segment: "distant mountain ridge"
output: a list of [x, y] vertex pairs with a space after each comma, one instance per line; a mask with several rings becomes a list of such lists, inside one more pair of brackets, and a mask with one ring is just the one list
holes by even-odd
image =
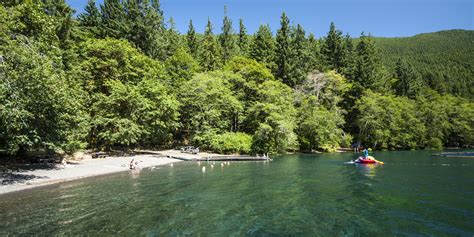
[[373, 37], [381, 54], [381, 59], [384, 65], [393, 69], [399, 59], [404, 60], [413, 66], [422, 76], [426, 83], [436, 90], [443, 93], [451, 93], [467, 97], [474, 98], [474, 30], [446, 30], [432, 33], [424, 33], [409, 37], [396, 37], [392, 38], [380, 37]]

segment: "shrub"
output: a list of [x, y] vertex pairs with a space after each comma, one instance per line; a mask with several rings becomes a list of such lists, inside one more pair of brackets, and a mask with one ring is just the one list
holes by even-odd
[[212, 139], [211, 144], [211, 148], [215, 151], [221, 153], [227, 154], [234, 153], [250, 153], [251, 149], [252, 141], [252, 137], [248, 134], [237, 132], [238, 133], [231, 132], [227, 132], [223, 134], [217, 135]]

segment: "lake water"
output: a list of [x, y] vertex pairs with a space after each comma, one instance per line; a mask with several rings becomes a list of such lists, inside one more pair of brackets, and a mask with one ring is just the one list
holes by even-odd
[[144, 170], [137, 176], [127, 172], [111, 175], [80, 180], [28, 191], [9, 194], [0, 196], [0, 235], [49, 236], [55, 235], [132, 236], [233, 236], [237, 235], [270, 236], [286, 235], [309, 236], [474, 236], [474, 158], [455, 158], [431, 157], [429, 151], [401, 151], [396, 152], [374, 152], [376, 158], [385, 162], [383, 166], [352, 165], [343, 163], [357, 156], [351, 153], [339, 154], [293, 155], [277, 156], [270, 162], [235, 162], [222, 168], [218, 161], [213, 169], [208, 165], [204, 174], [197, 163], [186, 162], [150, 170]]

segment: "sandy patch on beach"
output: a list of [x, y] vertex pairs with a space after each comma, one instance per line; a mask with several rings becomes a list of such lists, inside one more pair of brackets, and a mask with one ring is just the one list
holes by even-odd
[[162, 157], [159, 157], [155, 155], [137, 155], [132, 157], [110, 157], [99, 159], [86, 159], [55, 168], [12, 171], [3, 172], [2, 176], [3, 180], [0, 186], [0, 194], [27, 189], [45, 185], [63, 182], [82, 178], [120, 172], [129, 170], [129, 164], [132, 159], [139, 162], [139, 166], [142, 168], [164, 165], [181, 161], [179, 160]]

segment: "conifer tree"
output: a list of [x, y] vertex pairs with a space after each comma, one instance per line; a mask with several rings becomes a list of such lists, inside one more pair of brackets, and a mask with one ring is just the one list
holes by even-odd
[[362, 33], [358, 44], [356, 48], [356, 52], [357, 56], [354, 71], [354, 81], [364, 88], [375, 90], [380, 90], [382, 86], [381, 83], [382, 83], [380, 69], [381, 66], [375, 46], [374, 42], [370, 35], [366, 36]]
[[344, 38], [343, 45], [343, 49], [342, 66], [341, 73], [347, 78], [352, 79], [353, 77], [354, 63], [354, 47], [352, 41], [352, 39], [348, 33]]
[[413, 66], [407, 63], [401, 59], [399, 59], [396, 64], [395, 73], [397, 80], [394, 84], [395, 94], [402, 96], [406, 96], [410, 98], [413, 98], [419, 94], [424, 85], [424, 84], [419, 73], [414, 70]]
[[239, 20], [239, 33], [238, 46], [240, 50], [240, 54], [243, 55], [247, 55], [248, 51], [249, 44], [248, 39], [247, 31], [244, 25], [243, 20], [241, 17]]
[[340, 71], [343, 65], [343, 45], [342, 32], [336, 29], [335, 24], [331, 22], [329, 31], [323, 45], [322, 50], [322, 54], [324, 55], [326, 62], [330, 69], [334, 69]]
[[293, 87], [299, 84], [305, 80], [308, 72], [310, 57], [308, 53], [308, 45], [305, 32], [302, 26], [299, 23], [296, 28], [292, 30], [291, 34], [290, 49], [290, 58], [288, 63], [289, 67], [289, 72], [287, 81], [285, 83], [291, 87]]
[[204, 35], [201, 43], [200, 52], [200, 63], [202, 70], [207, 71], [211, 71], [219, 69], [221, 66], [221, 50], [216, 40], [212, 31], [212, 24], [209, 18], [207, 23]]
[[86, 27], [86, 29], [95, 35], [99, 34], [98, 29], [99, 25], [100, 26], [101, 21], [101, 17], [100, 12], [95, 3], [95, 0], [88, 0], [88, 2], [84, 10], [84, 13], [81, 13], [78, 18], [81, 26]]
[[290, 33], [289, 20], [284, 11], [281, 16], [281, 20], [280, 22], [281, 26], [276, 35], [276, 58], [275, 62], [277, 67], [275, 74], [276, 78], [288, 85], [294, 84], [289, 77], [289, 72], [290, 68], [289, 64], [290, 56]]
[[65, 17], [68, 15], [73, 14], [74, 10], [64, 1], [66, 0], [42, 0], [42, 7], [45, 13], [51, 16], [58, 17]]
[[110, 37], [119, 39], [125, 37], [129, 29], [127, 28], [126, 21], [126, 13], [123, 5], [122, 5], [120, 0], [104, 0], [104, 2], [101, 6], [101, 20], [102, 24], [101, 25], [101, 33], [102, 37]]
[[236, 45], [233, 36], [234, 33], [232, 27], [232, 23], [231, 19], [227, 16], [227, 8], [228, 7], [224, 6], [224, 16], [222, 29], [222, 33], [219, 37], [220, 44], [222, 49], [222, 59], [224, 64], [231, 59], [234, 54], [235, 54], [235, 49]]
[[163, 49], [166, 45], [165, 30], [166, 32], [164, 21], [163, 13], [160, 5], [159, 0], [153, 0], [149, 1], [144, 1], [143, 13], [144, 17], [143, 23], [144, 25], [143, 32], [145, 40], [141, 44], [140, 48], [149, 56], [153, 58], [162, 60], [166, 57]]
[[122, 2], [123, 7], [126, 14], [125, 24], [129, 30], [129, 31], [125, 33], [124, 37], [129, 41], [133, 43], [136, 47], [141, 48], [143, 43], [145, 40], [143, 32], [145, 28], [141, 11], [142, 5], [136, 0], [130, 0]]
[[275, 43], [272, 36], [272, 33], [268, 25], [260, 25], [259, 30], [255, 33], [254, 38], [250, 47], [250, 57], [261, 63], [270, 69], [275, 69], [274, 59], [275, 47]]
[[168, 22], [168, 28], [165, 35], [166, 39], [165, 58], [165, 60], [175, 54], [176, 50], [182, 46], [181, 39], [178, 32], [177, 32], [175, 24], [173, 18], [170, 18]]
[[189, 50], [189, 51], [194, 58], [198, 57], [197, 56], [198, 50], [198, 46], [195, 29], [193, 25], [192, 20], [190, 20], [189, 24], [186, 39], [187, 37], [187, 43]]
[[308, 71], [317, 70], [321, 71], [325, 71], [325, 64], [321, 54], [320, 44], [318, 40], [316, 38], [313, 33], [310, 33], [307, 40], [309, 57], [308, 66]]

